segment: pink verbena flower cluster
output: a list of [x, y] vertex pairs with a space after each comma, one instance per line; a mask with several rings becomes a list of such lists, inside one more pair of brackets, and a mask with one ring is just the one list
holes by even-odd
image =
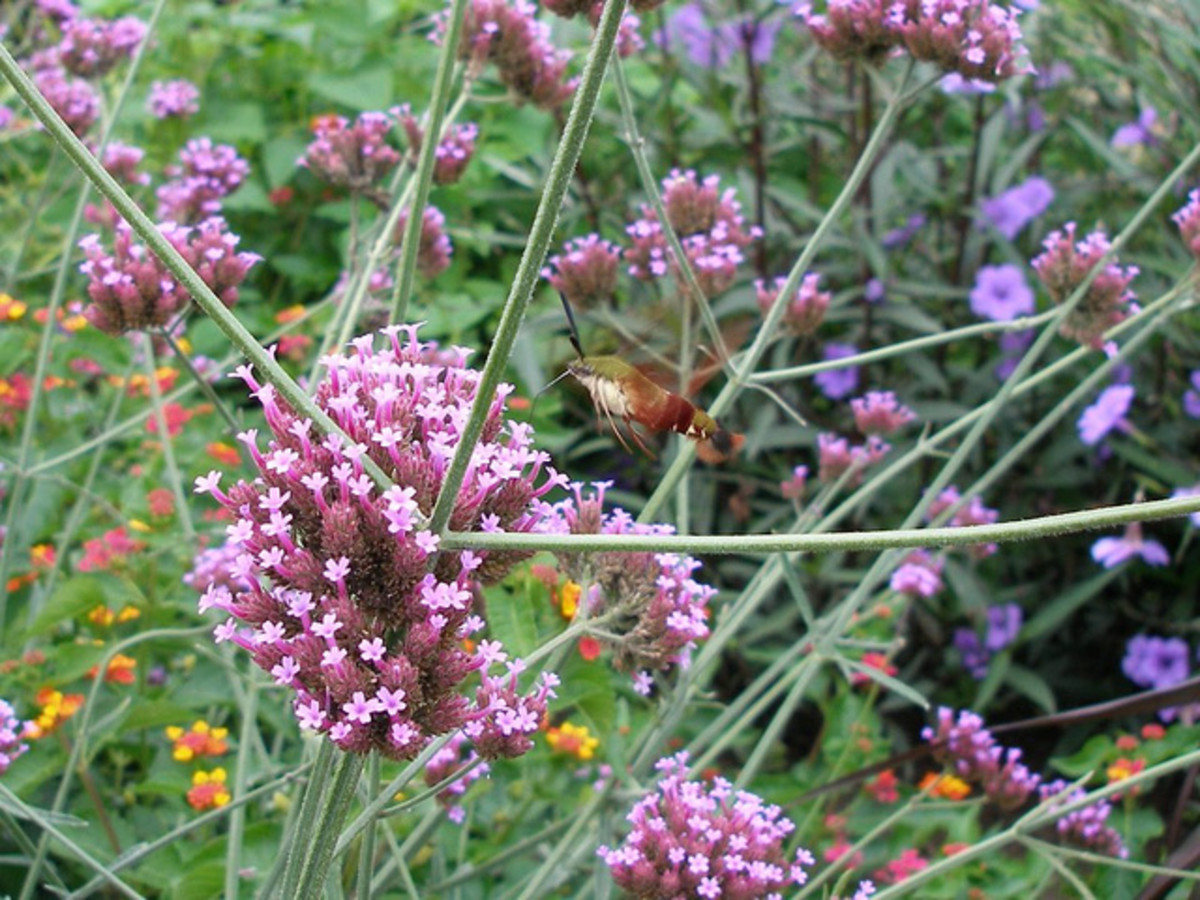
[[[675, 169], [662, 181], [662, 199], [669, 223], [679, 236], [680, 242], [702, 290], [707, 297], [713, 297], [732, 286], [738, 265], [744, 260], [743, 249], [762, 234], [757, 226], [747, 228], [733, 188], [720, 191], [720, 176], [711, 175], [699, 180], [695, 172]], [[632, 243], [624, 252], [630, 276], [647, 281], [673, 274], [682, 286], [682, 272], [669, 247], [662, 226], [651, 206], [643, 205], [641, 218], [625, 229]]]
[[[663, 670], [672, 665], [687, 666], [695, 643], [708, 638], [707, 605], [717, 590], [694, 581], [692, 574], [702, 565], [692, 557], [661, 553], [602, 552], [586, 554], [561, 552], [557, 556], [566, 575], [585, 589], [583, 601], [588, 618], [619, 612], [615, 620], [606, 624], [601, 642], [612, 651], [614, 666], [621, 671], [637, 673], [635, 684], [641, 692], [649, 692], [650, 676], [646, 670]], [[636, 523], [626, 511], [618, 508], [607, 514], [603, 512], [604, 492], [612, 483], [598, 481], [587, 495], [580, 483], [572, 484], [573, 497], [556, 504], [541, 504], [538, 532], [556, 534], [673, 534], [669, 525]]]
[[[115, 225], [112, 254], [103, 249], [99, 235], [89, 235], [78, 242], [87, 257], [79, 268], [89, 279], [87, 291], [92, 302], [83, 313], [92, 325], [109, 334], [166, 326], [192, 299], [161, 262], [140, 243], [134, 243], [132, 229], [122, 220]], [[160, 225], [159, 230], [224, 304], [231, 307], [238, 299], [238, 288], [251, 267], [262, 258], [256, 254], [235, 251], [240, 238], [228, 232], [225, 220], [214, 216], [193, 228], [167, 222]]]
[[146, 153], [140, 148], [128, 145], [118, 141], [110, 141], [105, 147], [101, 162], [106, 171], [117, 180], [127, 185], [148, 185], [151, 179], [149, 174], [137, 171]]
[[[449, 267], [453, 251], [453, 245], [445, 229], [445, 216], [435, 207], [431, 205], [425, 207], [419, 241], [417, 260], [418, 271], [426, 278], [433, 278]], [[394, 234], [395, 243], [400, 246], [409, 216], [409, 211], [406, 207], [399, 216]]]
[[[809, 273], [804, 276], [798, 289], [788, 304], [782, 320], [785, 327], [794, 334], [805, 335], [814, 333], [823, 320], [832, 298], [830, 293], [819, 289], [820, 274]], [[755, 281], [757, 303], [764, 316], [769, 312], [786, 282], [786, 278], [776, 277], [770, 285], [760, 279]]]
[[312, 129], [315, 137], [296, 164], [310, 169], [316, 177], [330, 184], [357, 192], [366, 191], [377, 186], [400, 161], [400, 153], [386, 141], [395, 124], [394, 119], [385, 112], [368, 111], [360, 114], [352, 125], [345, 117], [329, 115], [316, 118]]
[[882, 440], [878, 435], [870, 435], [862, 445], [851, 445], [847, 439], [828, 432], [822, 432], [817, 435], [818, 445], [818, 479], [826, 483], [834, 481], [853, 468], [852, 482], [856, 484], [860, 482], [865, 469], [881, 461], [891, 449], [891, 445]]
[[35, 85], [49, 104], [77, 136], [83, 137], [99, 117], [100, 109], [100, 98], [95, 89], [84, 80], [69, 76], [62, 68], [54, 67], [38, 70], [34, 76]]
[[[1059, 333], [1086, 346], [1100, 349], [1104, 332], [1126, 319], [1136, 296], [1128, 287], [1140, 270], [1135, 266], [1121, 267], [1114, 258], [1106, 263], [1061, 325]], [[1076, 242], [1076, 223], [1068, 222], [1061, 231], [1053, 231], [1043, 243], [1044, 252], [1032, 261], [1031, 265], [1055, 302], [1062, 303], [1080, 286], [1089, 273], [1111, 248], [1111, 243], [1103, 231], [1095, 231]]]
[[575, 309], [585, 309], [603, 302], [611, 301], [615, 295], [621, 251], [616, 245], [594, 233], [567, 241], [561, 254], [551, 256], [541, 274], [555, 289], [565, 295]]
[[199, 110], [199, 100], [200, 92], [196, 85], [185, 79], [153, 82], [145, 105], [151, 115], [158, 119], [166, 119], [171, 118], [184, 119], [196, 114]]
[[1017, 748], [1005, 748], [998, 744], [979, 716], [968, 710], [961, 710], [956, 720], [952, 709], [939, 707], [936, 728], [927, 727], [922, 730], [922, 739], [935, 744], [933, 755], [936, 760], [950, 769], [961, 779], [980, 788], [991, 802], [1006, 810], [1011, 810], [1021, 806], [1037, 787], [1041, 779], [1020, 763], [1021, 751]]
[[[453, 184], [459, 180], [473, 156], [479, 132], [476, 123], [453, 124], [435, 150], [434, 183], [440, 185]], [[424, 130], [407, 104], [393, 110], [406, 136], [414, 164], [424, 142]]]
[[[238, 593], [216, 584], [201, 597], [201, 611], [216, 607], [230, 615], [215, 634], [244, 648], [277, 683], [295, 690], [294, 710], [303, 728], [324, 733], [342, 749], [360, 753], [376, 750], [393, 760], [414, 758], [432, 737], [463, 729], [483, 757], [517, 755], [530, 747], [557, 679], [545, 675], [537, 690], [523, 696], [516, 690], [520, 662], [509, 662], [507, 676], [487, 676], [487, 666], [508, 661], [498, 643], [485, 640], [469, 651], [462, 640], [485, 626], [471, 608], [477, 587], [503, 577], [526, 552], [439, 552], [439, 538], [425, 526], [475, 399], [480, 375], [466, 366], [466, 349], [443, 350], [417, 340], [416, 325], [383, 329], [384, 347], [375, 350], [373, 335], [355, 339], [351, 354], [328, 356], [315, 399], [346, 434], [320, 435], [245, 367], [238, 371], [262, 406], [273, 437], [264, 453], [253, 431], [240, 435], [261, 475], [222, 492], [219, 472], [197, 480], [197, 491], [208, 492], [238, 518], [227, 535], [242, 550], [237, 574], [251, 585]], [[449, 519], [456, 531], [528, 532], [540, 522], [536, 500], [564, 480], [548, 464], [548, 455], [533, 448], [531, 427], [503, 419], [504, 401], [512, 386], [502, 385], [490, 406], [487, 420]], [[370, 458], [394, 483], [381, 489], [364, 470], [363, 458]], [[479, 669], [483, 682], [471, 700], [462, 693], [463, 680]]]
[[1200, 260], [1200, 190], [1192, 190], [1188, 195], [1188, 201], [1186, 205], [1172, 215], [1172, 219], [1179, 228], [1183, 240], [1189, 251]]
[[851, 406], [857, 428], [863, 435], [888, 435], [916, 419], [915, 413], [898, 401], [894, 393], [890, 391], [869, 391], [865, 396], [851, 400]]
[[943, 588], [942, 571], [944, 567], [944, 557], [934, 557], [927, 550], [917, 549], [907, 555], [891, 577], [889, 585], [892, 590], [912, 597], [931, 598]]
[[444, 787], [437, 795], [437, 800], [446, 810], [448, 819], [459, 825], [465, 820], [465, 810], [457, 802], [467, 791], [471, 783], [487, 776], [490, 771], [489, 765], [483, 761], [473, 765], [479, 757], [464, 734], [460, 732], [452, 736], [447, 743], [431, 757], [424, 770], [424, 779], [427, 786], [432, 787], [451, 777], [463, 769], [468, 769], [465, 773]]
[[[1128, 850], [1119, 833], [1105, 823], [1112, 811], [1111, 804], [1102, 800], [1065, 814], [1055, 822], [1055, 833], [1064, 843], [1102, 854], [1123, 859], [1128, 857]], [[1086, 796], [1086, 791], [1080, 787], [1069, 788], [1069, 784], [1061, 779], [1042, 785], [1039, 789], [1039, 798], [1053, 809], [1075, 802]]]
[[[952, 515], [946, 525], [955, 528], [968, 528], [981, 525], [993, 524], [999, 520], [999, 511], [984, 506], [980, 497], [976, 495], [971, 497], [968, 503]], [[926, 521], [933, 521], [950, 507], [958, 504], [963, 497], [955, 486], [948, 486], [937, 497], [926, 512]], [[998, 546], [993, 543], [971, 545], [968, 551], [970, 555], [977, 559], [989, 556], [996, 552]]]
[[0, 775], [5, 774], [13, 762], [28, 750], [28, 745], [22, 742], [21, 738], [25, 730], [25, 725], [16, 717], [14, 708], [6, 701], [0, 698]]
[[192, 224], [217, 214], [221, 209], [220, 200], [240, 187], [249, 173], [249, 165], [231, 145], [214, 144], [210, 138], [202, 137], [188, 141], [179, 154], [180, 164], [166, 167], [166, 174], [172, 179], [158, 188], [156, 195], [159, 203], [156, 214], [158, 220]]
[[108, 73], [122, 60], [131, 58], [146, 35], [146, 25], [138, 19], [129, 16], [111, 20], [73, 18], [62, 25], [63, 35], [57, 49], [61, 64], [72, 74], [86, 78], [98, 78]]
[[747, 791], [735, 791], [726, 778], [713, 778], [711, 785], [686, 779], [688, 755], [682, 753], [660, 760], [655, 767], [662, 774], [656, 789], [637, 803], [626, 818], [634, 828], [617, 849], [602, 846], [597, 850], [618, 886], [632, 896], [649, 900], [673, 900], [680, 897], [715, 898], [780, 898], [787, 886], [804, 884], [808, 877], [804, 867], [814, 865], [812, 854], [800, 847], [789, 862], [782, 845], [795, 826], [776, 805], [766, 805], [761, 798]]
[[[527, 101], [546, 111], [556, 111], [573, 93], [577, 80], [566, 78], [566, 68], [571, 54], [556, 48], [550, 40], [548, 25], [536, 19], [537, 6], [525, 0], [472, 0], [467, 10], [457, 55], [477, 72], [488, 62], [495, 63], [500, 80], [520, 102]], [[447, 12], [442, 12], [434, 38], [440, 41], [445, 32]]]
[[812, 4], [802, 2], [795, 10], [819, 45], [840, 60], [859, 59], [874, 62], [903, 47], [915, 60], [933, 63], [947, 73], [956, 73], [964, 79], [992, 84], [1029, 71], [1017, 18], [1019, 12], [989, 0], [828, 0], [824, 14], [813, 13]]
[[192, 570], [185, 574], [182, 579], [185, 584], [200, 593], [204, 593], [217, 584], [232, 592], [246, 589], [250, 584], [238, 574], [239, 568], [238, 559], [243, 552], [238, 545], [227, 542], [217, 546], [204, 549], [194, 557]]

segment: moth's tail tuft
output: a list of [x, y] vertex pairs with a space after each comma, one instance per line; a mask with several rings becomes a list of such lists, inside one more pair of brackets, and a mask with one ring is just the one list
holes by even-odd
[[697, 455], [704, 462], [711, 464], [719, 464], [727, 461], [738, 453], [745, 442], [745, 435], [738, 433], [733, 433], [719, 428], [707, 438], [697, 442]]

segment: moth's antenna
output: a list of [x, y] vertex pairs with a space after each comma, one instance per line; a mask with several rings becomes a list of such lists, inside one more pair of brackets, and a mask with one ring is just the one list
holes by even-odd
[[574, 317], [572, 308], [564, 292], [559, 291], [559, 293], [568, 322], [569, 329], [568, 334], [571, 344], [580, 359], [584, 358], [585, 355], [582, 349], [577, 324]]

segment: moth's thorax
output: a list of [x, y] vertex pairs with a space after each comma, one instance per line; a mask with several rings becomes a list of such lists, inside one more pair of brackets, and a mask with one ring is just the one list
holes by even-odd
[[604, 413], [611, 416], [629, 417], [630, 413], [628, 398], [616, 380], [600, 375], [593, 366], [584, 359], [568, 364], [568, 371], [587, 389], [595, 405]]

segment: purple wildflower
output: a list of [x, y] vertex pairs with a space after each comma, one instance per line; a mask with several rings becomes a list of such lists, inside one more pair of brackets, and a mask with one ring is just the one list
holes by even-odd
[[783, 498], [798, 502], [803, 499], [808, 475], [808, 467], [802, 465], [794, 468], [791, 476], [788, 480], [780, 482], [780, 490]]
[[[841, 368], [826, 370], [816, 374], [813, 380], [825, 396], [832, 400], [839, 400], [854, 392], [858, 385], [858, 369], [855, 365]], [[823, 356], [824, 361], [830, 361], [852, 357], [858, 354], [858, 349], [851, 344], [832, 342], [825, 345]]]
[[1092, 558], [1109, 570], [1139, 555], [1148, 564], [1154, 566], [1166, 566], [1171, 558], [1164, 546], [1158, 541], [1143, 538], [1141, 523], [1134, 522], [1127, 525], [1124, 535], [1119, 538], [1109, 537], [1101, 538], [1094, 543], [1091, 549]]
[[[1177, 488], [1171, 494], [1172, 499], [1176, 498], [1200, 496], [1200, 484], [1194, 486]], [[1200, 512], [1196, 512], [1189, 515], [1189, 520], [1194, 527], [1200, 528]]]
[[131, 58], [146, 34], [146, 25], [134, 17], [123, 17], [112, 20], [86, 19], [75, 17], [63, 24], [63, 37], [57, 48], [61, 64], [74, 75], [86, 78], [97, 78], [107, 73], [122, 60]]
[[1020, 807], [1039, 784], [1040, 777], [1020, 763], [1021, 751], [1015, 748], [1005, 748], [997, 743], [978, 715], [967, 710], [961, 711], [956, 720], [950, 708], [942, 707], [938, 710], [937, 728], [926, 727], [922, 732], [922, 739], [937, 744], [933, 752], [934, 757], [960, 778], [981, 788], [990, 800], [1006, 811]]
[[0, 775], [6, 773], [13, 762], [28, 750], [28, 745], [21, 741], [25, 728], [22, 722], [16, 717], [14, 708], [7, 701], [0, 699]]
[[[803, 277], [800, 287], [787, 306], [782, 322], [792, 332], [799, 335], [812, 334], [823, 320], [832, 298], [831, 293], [819, 290], [820, 274], [808, 273]], [[786, 281], [784, 277], [777, 277], [769, 287], [761, 278], [755, 281], [756, 301], [764, 317], [769, 312]]]
[[667, 20], [664, 26], [655, 36], [655, 42], [665, 50], [680, 44], [686, 56], [694, 65], [714, 69], [722, 69], [729, 65], [735, 54], [745, 50], [754, 64], [763, 65], [770, 61], [780, 25], [775, 22], [759, 22], [751, 18], [743, 18], [712, 25], [704, 8], [700, 2], [691, 2], [679, 7]]
[[81, 79], [70, 77], [60, 68], [54, 67], [37, 71], [34, 76], [35, 85], [50, 105], [76, 135], [82, 137], [96, 121], [100, 112], [100, 97], [89, 83]]
[[565, 295], [574, 308], [583, 309], [612, 300], [615, 294], [621, 253], [616, 245], [594, 233], [567, 241], [560, 254], [551, 256], [541, 274], [555, 289]]
[[867, 302], [873, 305], [878, 304], [884, 301], [886, 297], [886, 288], [884, 282], [878, 278], [873, 277], [866, 282], [863, 291], [863, 299]]
[[915, 59], [934, 63], [947, 72], [956, 72], [966, 79], [995, 83], [1029, 71], [1025, 50], [1020, 44], [1022, 34], [1017, 22], [1018, 12], [985, 0], [910, 0], [906, 5], [904, 19], [897, 29], [904, 45]]
[[858, 431], [865, 435], [888, 435], [910, 422], [916, 420], [916, 414], [910, 409], [899, 402], [893, 392], [870, 391], [862, 397], [851, 400], [851, 406]]
[[808, 879], [804, 867], [815, 864], [812, 855], [801, 847], [790, 862], [784, 854], [782, 844], [795, 827], [778, 806], [768, 805], [751, 792], [735, 791], [728, 781], [718, 776], [708, 783], [686, 780], [687, 753], [660, 760], [655, 766], [661, 774], [656, 790], [637, 802], [627, 818], [634, 827], [617, 850], [602, 845], [598, 851], [620, 889], [638, 898], [713, 897], [774, 897], [790, 885], [801, 885]]
[[890, 588], [894, 591], [912, 597], [931, 598], [941, 590], [943, 586], [941, 575], [945, 559], [932, 557], [927, 551], [918, 549], [908, 554], [902, 563], [893, 574], [890, 581]]
[[900, 45], [899, 25], [903, 18], [904, 9], [892, 0], [828, 0], [825, 14], [814, 13], [810, 3], [800, 3], [794, 12], [804, 23], [817, 44], [840, 61], [859, 59], [876, 63]]
[[[955, 512], [946, 524], [950, 527], [959, 528], [969, 528], [981, 525], [993, 524], [999, 520], [999, 511], [983, 506], [982, 499], [977, 495], [973, 495], [969, 501]], [[948, 486], [937, 497], [926, 512], [926, 519], [931, 522], [952, 506], [958, 505], [963, 498], [955, 486]], [[972, 545], [967, 550], [973, 558], [982, 558], [996, 553], [997, 547], [994, 543]]]
[[1122, 125], [1114, 133], [1110, 142], [1112, 147], [1116, 148], [1146, 146], [1151, 146], [1158, 143], [1157, 131], [1158, 119], [1157, 110], [1151, 106], [1146, 106], [1140, 112], [1137, 120]]
[[[432, 278], [449, 268], [454, 247], [445, 229], [445, 216], [435, 207], [430, 205], [425, 208], [419, 240], [417, 259], [417, 269], [424, 278]], [[408, 221], [409, 211], [406, 207], [400, 214], [394, 234], [395, 242], [400, 245]]]
[[448, 818], [456, 824], [462, 824], [466, 812], [458, 802], [472, 783], [487, 776], [490, 771], [489, 765], [483, 762], [470, 766], [480, 757], [472, 748], [466, 736], [460, 732], [454, 735], [449, 742], [431, 757], [425, 768], [424, 779], [427, 786], [432, 787], [444, 781], [459, 771], [471, 766], [464, 774], [443, 788], [437, 795], [437, 800], [446, 810]]
[[231, 592], [248, 589], [250, 584], [248, 580], [239, 574], [239, 557], [244, 553], [238, 545], [227, 542], [218, 546], [204, 549], [194, 557], [192, 570], [183, 576], [183, 582], [197, 592], [204, 593], [214, 586], [221, 586]]
[[[459, 180], [473, 156], [479, 128], [473, 123], [453, 124], [435, 150], [434, 183], [440, 185], [453, 184]], [[421, 149], [424, 139], [424, 130], [409, 108], [408, 104], [392, 110], [404, 132], [408, 142], [410, 155], [414, 163]]]
[[1110, 386], [1103, 391], [1094, 404], [1085, 409], [1077, 423], [1080, 439], [1086, 446], [1095, 446], [1115, 428], [1124, 431], [1128, 431], [1129, 425], [1125, 417], [1129, 410], [1136, 392], [1132, 385], [1119, 384]]
[[981, 209], [985, 220], [1008, 240], [1012, 241], [1024, 227], [1047, 210], [1056, 195], [1047, 179], [1035, 176], [995, 196], [982, 200]]
[[987, 611], [987, 628], [984, 645], [991, 653], [998, 652], [1015, 641], [1023, 622], [1023, 612], [1019, 605], [1012, 603], [990, 606]]
[[1200, 190], [1194, 190], [1189, 193], [1187, 204], [1172, 215], [1172, 219], [1179, 228], [1184, 242], [1193, 256], [1200, 258]]
[[[384, 328], [385, 348], [376, 351], [372, 335], [356, 339], [348, 356], [330, 355], [314, 398], [348, 436], [314, 434], [313, 424], [283, 404], [272, 386], [260, 384], [247, 366], [237, 372], [261, 404], [274, 438], [263, 452], [253, 431], [240, 435], [261, 474], [223, 493], [218, 472], [197, 480], [197, 491], [209, 493], [237, 517], [228, 538], [243, 550], [240, 573], [252, 586], [235, 594], [217, 585], [201, 596], [201, 611], [216, 607], [231, 616], [215, 633], [249, 651], [257, 665], [296, 692], [294, 708], [302, 727], [324, 733], [343, 750], [360, 753], [376, 750], [391, 759], [411, 759], [435, 736], [463, 729], [483, 757], [521, 753], [529, 748], [557, 679], [545, 676], [535, 692], [521, 697], [515, 689], [520, 662], [509, 662], [506, 676], [487, 675], [487, 666], [507, 659], [502, 653], [464, 650], [463, 640], [485, 624], [472, 610], [477, 585], [497, 581], [526, 553], [437, 551], [437, 538], [424, 528], [479, 386], [479, 373], [466, 367], [466, 349], [443, 350], [417, 341], [415, 325]], [[547, 454], [533, 449], [530, 427], [503, 419], [504, 400], [512, 387], [503, 385], [489, 407], [489, 418], [449, 521], [454, 529], [526, 533], [540, 521], [535, 501], [563, 479], [549, 467]], [[362, 458], [367, 455], [395, 483], [383, 490], [363, 471]], [[478, 669], [483, 682], [472, 700], [462, 694], [462, 682]]]
[[1125, 655], [1121, 664], [1122, 670], [1129, 679], [1141, 687], [1155, 689], [1168, 688], [1180, 683], [1188, 678], [1190, 669], [1190, 652], [1186, 641], [1176, 637], [1166, 638], [1149, 635], [1136, 635], [1128, 641]]
[[998, 339], [998, 345], [1002, 355], [994, 370], [995, 377], [1001, 381], [1006, 380], [1016, 368], [1021, 358], [1034, 339], [1035, 331], [1031, 329], [1022, 331], [1008, 331], [1001, 333]]
[[[1112, 805], [1102, 800], [1063, 815], [1055, 824], [1055, 833], [1064, 843], [1109, 856], [1123, 859], [1128, 857], [1128, 851], [1119, 833], [1105, 823], [1112, 811]], [[1042, 785], [1039, 789], [1039, 799], [1051, 809], [1068, 805], [1085, 797], [1086, 793], [1082, 787], [1070, 788], [1065, 781], [1058, 780]]]
[[12, 109], [8, 106], [0, 105], [0, 131], [6, 129], [13, 120], [15, 115]]
[[891, 446], [885, 442], [877, 435], [871, 435], [863, 445], [852, 445], [844, 438], [840, 438], [831, 433], [819, 433], [817, 437], [818, 441], [818, 459], [819, 463], [818, 478], [824, 482], [832, 482], [853, 468], [855, 473], [851, 480], [856, 484], [861, 481], [863, 471], [868, 467], [877, 463], [891, 450]]
[[387, 113], [369, 111], [361, 113], [353, 124], [342, 116], [322, 116], [313, 125], [314, 140], [306, 148], [305, 155], [298, 160], [298, 165], [306, 167], [316, 176], [327, 183], [357, 192], [364, 192], [376, 187], [399, 162], [401, 154], [385, 140], [396, 123]]
[[150, 176], [146, 173], [137, 172], [137, 167], [145, 157], [145, 152], [140, 148], [128, 145], [118, 141], [111, 141], [106, 145], [101, 162], [106, 171], [116, 179], [127, 185], [146, 185], [150, 183]]
[[889, 231], [881, 237], [880, 242], [884, 249], [893, 250], [907, 245], [925, 224], [927, 220], [925, 214], [915, 213], [909, 216], [904, 226]]
[[61, 25], [77, 16], [79, 11], [77, 5], [70, 0], [34, 0], [37, 11], [43, 16], [61, 26]]
[[[1101, 347], [1104, 332], [1126, 319], [1136, 296], [1127, 287], [1140, 270], [1135, 266], [1122, 267], [1113, 259], [1106, 263], [1061, 326], [1060, 333], [1083, 344], [1097, 349]], [[1045, 252], [1032, 261], [1032, 266], [1056, 303], [1062, 303], [1078, 288], [1088, 274], [1112, 247], [1104, 231], [1095, 231], [1076, 243], [1076, 223], [1068, 222], [1062, 231], [1053, 231], [1043, 243]]]
[[1032, 313], [1035, 308], [1034, 294], [1026, 282], [1022, 268], [1011, 263], [995, 266], [983, 266], [977, 273], [975, 285], [969, 295], [971, 310], [978, 316], [995, 321], [1009, 321]]
[[221, 210], [220, 200], [240, 187], [249, 172], [249, 165], [231, 145], [214, 144], [207, 136], [189, 141], [179, 153], [180, 163], [167, 168], [167, 174], [172, 178], [155, 192], [158, 200], [157, 216], [160, 220], [191, 224], [215, 215]]
[[[581, 602], [586, 603], [588, 618], [620, 613], [614, 622], [607, 625], [601, 642], [613, 652], [613, 664], [619, 671], [664, 670], [671, 666], [687, 667], [693, 646], [708, 637], [707, 606], [717, 591], [694, 580], [693, 574], [702, 564], [687, 555], [598, 551], [594, 554], [560, 553], [558, 559], [571, 581], [592, 586]], [[671, 526], [637, 524], [627, 512], [618, 508], [603, 514], [604, 492], [611, 483], [597, 482], [592, 493], [585, 495], [581, 484], [572, 485], [574, 497], [555, 504], [540, 504], [541, 522], [535, 527], [538, 532], [565, 534], [673, 534]]]
[[990, 653], [982, 644], [978, 636], [974, 630], [969, 628], [957, 628], [954, 633], [953, 643], [960, 655], [962, 665], [974, 679], [981, 680], [986, 677], [990, 658]]
[[147, 111], [156, 118], [161, 119], [175, 118], [184, 119], [196, 114], [199, 110], [198, 100], [201, 93], [196, 85], [184, 78], [168, 81], [156, 81], [152, 83], [146, 104]]

